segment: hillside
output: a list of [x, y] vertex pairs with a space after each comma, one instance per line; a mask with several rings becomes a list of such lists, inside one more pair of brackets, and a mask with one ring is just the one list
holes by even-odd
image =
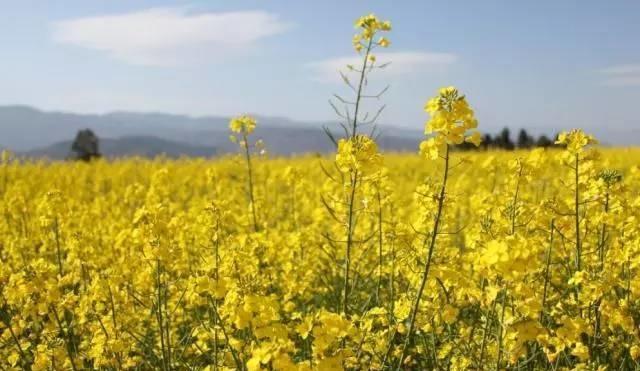
[[[174, 158], [183, 156], [194, 157], [209, 157], [216, 154], [216, 150], [212, 147], [191, 145], [180, 142], [167, 140], [159, 138], [147, 136], [131, 136], [113, 139], [111, 138], [105, 138], [100, 140], [100, 150], [102, 155], [109, 158], [136, 156], [151, 158], [159, 156], [163, 156]], [[69, 156], [72, 141], [68, 140], [55, 143], [45, 147], [39, 148], [21, 153], [21, 155], [30, 158], [45, 158], [57, 160], [64, 159]]]
[[[7, 148], [32, 157], [42, 156], [52, 158], [63, 158], [67, 156], [71, 141], [80, 129], [91, 128], [100, 139], [102, 151], [108, 156], [114, 157], [141, 154], [149, 156], [164, 153], [170, 156], [199, 156], [212, 153], [221, 154], [237, 151], [237, 147], [229, 141], [228, 118], [215, 116], [201, 117], [156, 113], [141, 113], [117, 112], [101, 115], [93, 115], [42, 111], [26, 106], [0, 106], [0, 148]], [[278, 155], [287, 155], [333, 151], [333, 145], [322, 129], [322, 123], [294, 121], [285, 118], [259, 117], [259, 125], [255, 132], [254, 138], [264, 140], [270, 153]], [[397, 151], [415, 151], [421, 136], [420, 132], [397, 129], [387, 129], [377, 138], [382, 150]]]

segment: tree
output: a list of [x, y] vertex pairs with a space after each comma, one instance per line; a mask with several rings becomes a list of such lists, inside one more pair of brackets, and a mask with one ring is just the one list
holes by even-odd
[[503, 149], [508, 150], [512, 150], [516, 147], [515, 146], [510, 137], [510, 131], [506, 126], [501, 132], [496, 139], [496, 146]]
[[553, 141], [552, 141], [545, 135], [541, 135], [538, 139], [536, 143], [536, 146], [545, 148], [549, 147], [553, 145]]
[[484, 150], [485, 148], [485, 150], [493, 147], [495, 143], [494, 144], [494, 140], [490, 134], [485, 134], [483, 137], [482, 143], [481, 145]]
[[99, 140], [92, 130], [89, 129], [79, 130], [72, 144], [71, 149], [70, 159], [76, 160], [89, 161], [93, 159], [101, 157], [99, 150]]
[[517, 142], [517, 147], [520, 148], [524, 149], [532, 147], [534, 144], [534, 138], [528, 134], [526, 130], [522, 128], [519, 132]]

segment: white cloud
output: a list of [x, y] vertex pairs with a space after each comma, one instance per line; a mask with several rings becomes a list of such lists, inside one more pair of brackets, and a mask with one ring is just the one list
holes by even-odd
[[[392, 76], [407, 75], [422, 72], [439, 72], [457, 61], [457, 56], [447, 53], [436, 53], [412, 51], [405, 51], [403, 52], [388, 52], [376, 53], [376, 64], [381, 65], [391, 63], [383, 69], [379, 70], [381, 74]], [[362, 62], [362, 58], [357, 56], [350, 57], [339, 57], [316, 62], [308, 63], [307, 67], [312, 71], [314, 79], [323, 82], [331, 83], [341, 81], [339, 71], [348, 72], [347, 65], [352, 65], [357, 68]]]
[[260, 40], [283, 32], [290, 28], [291, 24], [283, 21], [275, 14], [262, 11], [256, 11], [192, 13], [184, 8], [154, 8], [125, 14], [97, 16], [60, 21], [53, 24], [53, 39], [58, 42], [106, 52], [117, 59], [134, 64], [163, 66], [181, 64], [206, 59], [220, 59], [249, 51], [257, 45]]
[[611, 86], [640, 86], [640, 64], [628, 64], [622, 65], [613, 66], [603, 69], [600, 71], [605, 77], [604, 84]]

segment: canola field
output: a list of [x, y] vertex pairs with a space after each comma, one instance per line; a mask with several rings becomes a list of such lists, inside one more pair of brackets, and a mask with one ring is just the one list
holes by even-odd
[[[318, 370], [395, 368], [402, 353], [423, 274], [439, 199], [443, 165], [414, 155], [387, 155], [381, 163], [385, 170], [355, 188], [347, 304], [344, 300], [345, 260], [349, 211], [343, 205], [353, 189], [326, 175], [340, 177], [332, 158], [253, 159], [254, 204], [248, 204], [246, 169], [244, 159], [157, 161], [139, 160], [69, 164], [2, 164], [2, 207], [0, 251], [0, 366], [4, 369], [181, 369]], [[430, 267], [401, 369], [591, 369], [589, 365], [611, 365], [616, 369], [635, 369], [639, 355], [640, 285], [639, 275], [640, 151], [618, 149], [582, 158], [577, 175], [565, 162], [565, 151], [454, 153]]]
[[640, 149], [599, 148], [595, 139], [577, 128], [558, 135], [555, 148], [520, 151], [459, 151], [460, 145], [479, 146], [482, 136], [468, 98], [453, 86], [440, 89], [426, 104], [425, 138], [414, 154], [380, 154], [374, 137], [364, 134], [367, 120], [358, 114], [370, 74], [377, 68], [374, 49], [389, 47], [390, 41], [378, 34], [390, 31], [391, 25], [370, 15], [357, 19], [353, 45], [362, 59], [362, 67], [348, 66], [357, 79], [342, 78], [353, 91], [353, 100], [339, 99], [347, 108], [334, 107], [343, 120], [344, 135], [327, 134], [336, 146], [336, 154], [272, 160], [263, 151], [269, 146], [253, 136], [257, 121], [248, 115], [232, 118], [229, 127], [239, 155], [220, 159], [145, 160], [128, 159], [82, 163], [23, 162], [3, 153], [0, 171], [0, 370], [635, 370], [640, 369]]

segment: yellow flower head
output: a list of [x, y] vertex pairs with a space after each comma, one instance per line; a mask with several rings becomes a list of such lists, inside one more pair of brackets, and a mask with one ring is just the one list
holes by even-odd
[[589, 353], [589, 348], [582, 343], [578, 341], [570, 354], [577, 356], [581, 361], [585, 361], [589, 359], [590, 358]]
[[350, 139], [341, 139], [338, 144], [338, 148], [336, 156], [336, 162], [340, 171], [345, 173], [358, 171], [366, 173], [372, 173], [380, 169], [382, 162], [382, 157], [378, 152], [378, 147], [374, 140], [364, 135], [359, 135]]
[[241, 133], [247, 135], [251, 134], [254, 130], [257, 123], [256, 119], [247, 115], [243, 115], [232, 118], [230, 122], [229, 127], [231, 131], [237, 133]]
[[445, 143], [437, 137], [432, 137], [421, 142], [420, 144], [419, 151], [421, 155], [430, 160], [437, 160], [444, 153], [445, 149]]
[[355, 26], [360, 32], [353, 37], [353, 45], [356, 51], [360, 52], [360, 51], [371, 43], [371, 47], [376, 45], [387, 48], [390, 44], [390, 41], [384, 37], [380, 37], [377, 42], [373, 40], [375, 35], [380, 32], [387, 32], [391, 30], [391, 23], [388, 21], [380, 21], [373, 13], [359, 18], [355, 23]]
[[481, 135], [478, 131], [474, 131], [471, 135], [466, 137], [465, 140], [465, 142], [471, 143], [475, 145], [477, 147], [482, 143], [482, 139]]
[[425, 111], [431, 115], [429, 120], [425, 125], [425, 134], [435, 133], [435, 141], [426, 141], [421, 144], [421, 153], [432, 159], [437, 158], [441, 151], [442, 147], [446, 144], [459, 144], [466, 142], [479, 146], [482, 140], [480, 133], [476, 131], [468, 133], [468, 130], [477, 128], [477, 121], [473, 111], [467, 101], [465, 96], [460, 94], [458, 90], [452, 86], [440, 88], [438, 95], [428, 100], [425, 106]]
[[568, 132], [563, 132], [559, 134], [558, 138], [555, 143], [558, 144], [565, 145], [568, 151], [573, 154], [578, 154], [582, 152], [585, 147], [591, 144], [597, 144], [597, 140], [591, 135], [585, 134], [583, 130], [577, 129], [573, 129]]

